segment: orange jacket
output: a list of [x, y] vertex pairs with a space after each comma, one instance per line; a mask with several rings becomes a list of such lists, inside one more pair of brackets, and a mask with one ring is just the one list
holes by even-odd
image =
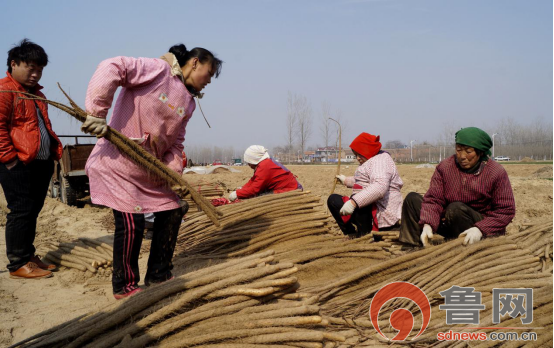
[[[35, 159], [40, 148], [40, 134], [38, 116], [35, 104], [39, 107], [44, 119], [44, 123], [51, 137], [51, 152], [53, 160], [59, 160], [62, 155], [62, 144], [52, 129], [51, 123], [48, 116], [47, 103], [40, 101], [26, 100], [18, 99], [17, 93], [0, 92], [0, 163], [9, 163], [17, 158], [25, 164], [29, 163]], [[12, 78], [11, 74], [7, 72], [7, 77], [0, 79], [0, 91], [12, 90], [17, 91], [26, 92], [25, 88]], [[38, 85], [35, 89], [34, 94], [40, 97], [45, 98], [44, 94], [39, 91], [42, 87]], [[18, 95], [24, 97], [24, 95]]]

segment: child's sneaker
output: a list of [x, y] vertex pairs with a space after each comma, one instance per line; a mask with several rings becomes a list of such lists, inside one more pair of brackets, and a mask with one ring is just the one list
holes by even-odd
[[114, 293], [114, 297], [117, 301], [118, 300], [125, 298], [130, 297], [142, 291], [143, 290], [139, 287], [127, 292], [123, 292], [123, 291], [116, 293]]

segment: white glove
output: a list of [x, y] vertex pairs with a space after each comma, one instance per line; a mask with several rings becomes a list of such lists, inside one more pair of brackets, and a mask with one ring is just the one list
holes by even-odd
[[356, 205], [353, 200], [349, 200], [343, 205], [340, 211], [340, 215], [344, 215], [343, 216], [347, 215], [351, 215], [354, 211], [356, 207]]
[[336, 179], [337, 179], [344, 185], [346, 177], [345, 175], [336, 175]]
[[108, 130], [106, 122], [106, 119], [97, 117], [91, 115], [87, 115], [85, 122], [81, 125], [81, 130], [86, 133], [97, 136], [99, 138], [105, 136]]
[[235, 201], [237, 199], [237, 195], [236, 191], [234, 191], [230, 193], [229, 198], [230, 201]]
[[146, 139], [144, 137], [138, 138], [134, 138], [130, 137], [129, 139], [139, 145], [142, 145], [145, 141]]
[[429, 224], [425, 224], [423, 228], [423, 230], [420, 236], [420, 239], [424, 247], [429, 246], [429, 238], [430, 240], [433, 236], [433, 233], [432, 228]]
[[472, 244], [481, 240], [482, 236], [482, 232], [477, 227], [473, 227], [466, 230], [459, 235], [459, 237], [461, 237], [465, 236], [465, 238], [463, 242], [463, 245]]

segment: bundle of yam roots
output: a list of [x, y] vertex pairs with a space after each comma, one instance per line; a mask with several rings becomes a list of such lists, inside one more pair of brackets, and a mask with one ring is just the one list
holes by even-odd
[[[430, 247], [388, 260], [379, 264], [361, 268], [320, 286], [301, 290], [320, 296], [321, 311], [329, 322], [339, 330], [345, 327], [356, 327], [359, 332], [359, 342], [371, 346], [386, 343], [385, 339], [378, 335], [369, 320], [368, 313], [373, 297], [383, 286], [396, 281], [409, 282], [419, 287], [429, 298], [432, 310], [430, 323], [424, 333], [412, 344], [425, 346], [486, 347], [496, 346], [519, 347], [540, 347], [552, 344], [553, 282], [552, 244], [553, 230], [551, 221], [538, 224], [524, 231], [501, 237], [486, 239], [469, 246], [463, 246], [461, 239], [453, 240], [437, 246]], [[446, 310], [439, 310], [439, 305], [444, 303], [444, 299], [439, 293], [453, 286], [471, 287], [482, 294], [482, 303], [487, 307], [480, 312], [480, 327], [492, 327], [485, 332], [507, 332], [506, 327], [518, 327], [518, 333], [532, 331], [538, 334], [538, 341], [481, 341], [447, 341], [437, 344], [437, 333], [451, 330], [464, 332], [460, 328], [472, 327], [468, 324], [446, 325]], [[533, 288], [533, 325], [523, 325], [520, 317], [512, 318], [508, 315], [502, 318], [501, 324], [492, 324], [492, 288]], [[411, 300], [397, 299], [385, 305], [380, 313], [379, 326], [391, 339], [396, 331], [390, 328], [389, 319], [392, 312], [399, 308], [410, 309], [416, 319], [411, 338], [420, 331], [422, 320], [418, 307]]]
[[276, 195], [267, 195], [243, 201], [239, 204], [225, 205], [218, 208], [221, 212], [220, 227], [213, 226], [204, 214], [188, 214], [180, 229], [176, 249], [190, 258], [203, 258], [216, 259], [243, 256], [267, 249], [275, 250], [280, 259], [300, 264], [327, 257], [355, 257], [377, 259], [386, 259], [390, 257], [391, 242], [374, 242], [372, 233], [361, 238], [347, 241], [338, 228], [333, 218], [325, 212], [320, 202], [320, 197], [308, 192], [293, 191]]
[[[221, 197], [224, 195], [225, 189], [222, 185], [217, 183], [213, 183], [203, 180], [190, 185], [192, 189], [193, 189], [200, 195], [208, 199]], [[185, 199], [189, 205], [189, 212], [195, 212], [202, 210], [189, 195]]]
[[253, 255], [230, 260], [223, 263], [186, 274], [142, 292], [122, 302], [118, 302], [102, 311], [77, 318], [20, 342], [12, 347], [142, 347], [147, 346], [170, 347], [270, 347], [279, 342], [279, 347], [322, 347], [325, 342], [340, 342], [346, 339], [339, 333], [327, 332], [323, 329], [328, 323], [319, 314], [318, 297], [295, 292], [299, 285], [294, 275], [297, 270], [292, 263], [279, 262], [270, 250]]
[[[387, 302], [383, 307], [378, 318], [379, 327], [388, 338], [394, 337], [396, 331], [390, 327], [389, 318], [394, 309], [405, 308], [413, 313], [415, 325], [405, 344], [423, 347], [468, 346], [475, 347], [504, 346], [508, 347], [552, 345], [552, 222], [539, 223], [523, 231], [502, 237], [486, 239], [465, 247], [459, 239], [407, 253], [394, 249], [396, 239], [393, 232], [381, 233], [375, 242], [373, 233], [354, 240], [346, 240], [322, 206], [319, 197], [307, 192], [296, 192], [268, 195], [217, 208], [221, 226], [215, 227], [205, 214], [189, 213], [181, 226], [175, 259], [177, 266], [203, 260], [210, 266], [186, 273], [170, 281], [152, 287], [126, 300], [114, 304], [99, 312], [80, 317], [43, 332], [15, 345], [23, 347], [143, 347], [147, 346], [232, 348], [239, 347], [340, 347], [387, 346], [392, 343], [378, 334], [369, 319], [368, 313], [373, 297], [384, 286], [393, 282], [408, 282], [417, 286], [427, 295], [431, 305], [431, 319], [424, 333], [414, 340], [422, 325], [421, 311], [413, 302], [400, 298]], [[437, 333], [450, 331], [472, 331], [463, 328], [471, 325], [446, 325], [446, 311], [438, 308], [445, 300], [439, 293], [454, 286], [471, 287], [482, 294], [482, 303], [487, 307], [480, 312], [480, 327], [493, 327], [488, 332], [506, 332], [502, 327], [519, 327], [518, 332], [535, 331], [538, 335], [538, 341], [437, 341]], [[500, 324], [492, 324], [492, 288], [533, 288], [533, 325], [522, 325], [520, 317], [503, 316]], [[305, 270], [323, 264], [332, 269], [341, 260], [352, 266], [347, 272], [336, 270], [333, 277], [323, 276], [310, 284], [302, 279]]]
[[39, 249], [43, 250], [43, 257], [44, 261], [60, 266], [76, 269], [85, 272], [90, 272], [89, 276], [99, 272], [101, 273], [108, 272], [111, 267], [113, 260], [113, 246], [107, 243], [89, 238], [82, 238], [73, 242], [44, 242]]

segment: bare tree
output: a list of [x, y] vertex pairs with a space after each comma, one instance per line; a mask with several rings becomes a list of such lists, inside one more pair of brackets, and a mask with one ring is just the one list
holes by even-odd
[[321, 118], [320, 130], [324, 143], [324, 147], [328, 147], [331, 142], [332, 133], [331, 129], [332, 125], [331, 126], [332, 121], [328, 118], [332, 117], [331, 115], [331, 107], [327, 101], [322, 102], [321, 111], [322, 109]]
[[300, 147], [301, 153], [303, 154], [306, 147], [307, 142], [311, 135], [312, 131], [312, 111], [308, 101], [306, 97], [302, 96], [296, 96], [293, 105], [296, 111], [297, 119], [297, 135]]
[[298, 116], [296, 107], [295, 106], [295, 101], [297, 97], [295, 93], [293, 96], [292, 92], [288, 91], [287, 104], [287, 115], [286, 132], [287, 130], [286, 139], [286, 150], [288, 154], [289, 161], [290, 161], [291, 153], [293, 146]]
[[384, 148], [387, 149], [400, 149], [405, 147], [407, 145], [403, 144], [400, 140], [391, 140], [386, 142]]
[[223, 153], [223, 149], [217, 146], [214, 146], [213, 151], [212, 153], [214, 158], [211, 159], [213, 160], [220, 161], [224, 161]]

